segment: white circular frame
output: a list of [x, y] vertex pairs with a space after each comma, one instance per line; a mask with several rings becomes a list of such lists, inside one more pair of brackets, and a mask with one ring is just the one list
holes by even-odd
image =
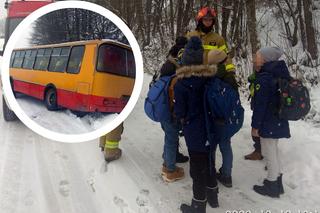
[[[2, 77], [3, 91], [11, 109], [12, 109], [20, 120], [27, 126], [35, 132], [42, 136], [55, 141], [71, 143], [83, 142], [95, 139], [112, 130], [125, 120], [133, 109], [138, 99], [142, 89], [143, 79], [143, 61], [141, 52], [138, 43], [130, 29], [127, 26], [119, 17], [104, 7], [91, 3], [83, 1], [61, 1], [52, 3], [42, 7], [32, 13], [23, 20], [17, 27], [12, 34], [6, 46], [3, 58], [3, 62], [1, 71]], [[122, 112], [111, 121], [100, 128], [89, 133], [77, 134], [64, 134], [49, 130], [43, 127], [28, 117], [20, 107], [15, 98], [11, 89], [9, 77], [9, 64], [11, 55], [15, 45], [18, 41], [20, 36], [38, 18], [48, 13], [58, 10], [69, 8], [76, 8], [88, 10], [95, 12], [107, 18], [115, 24], [125, 35], [133, 51], [136, 67], [136, 76], [133, 91], [131, 97]]]

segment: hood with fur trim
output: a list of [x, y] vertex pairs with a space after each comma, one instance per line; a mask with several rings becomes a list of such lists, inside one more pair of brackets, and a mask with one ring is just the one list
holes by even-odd
[[183, 66], [177, 69], [176, 71], [176, 75], [178, 79], [187, 78], [189, 78], [193, 76], [196, 77], [211, 77], [217, 74], [217, 66], [215, 65], [192, 65], [190, 66]]

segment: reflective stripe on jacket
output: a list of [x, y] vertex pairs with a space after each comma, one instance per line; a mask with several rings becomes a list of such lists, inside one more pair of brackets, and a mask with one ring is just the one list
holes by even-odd
[[[204, 51], [204, 64], [207, 64], [208, 60], [208, 52], [213, 49], [217, 49], [225, 51], [228, 55], [228, 49], [225, 41], [223, 37], [218, 34], [214, 32], [207, 33], [207, 34], [203, 32], [195, 30], [196, 31], [188, 32], [186, 36], [188, 39], [193, 36], [197, 36], [202, 40]], [[229, 71], [234, 71], [235, 69], [235, 67], [232, 62], [232, 59], [228, 57], [228, 58], [226, 62], [226, 70]]]

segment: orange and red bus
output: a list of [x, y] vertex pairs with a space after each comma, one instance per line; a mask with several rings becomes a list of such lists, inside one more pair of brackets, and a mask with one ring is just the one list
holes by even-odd
[[122, 43], [111, 40], [91, 40], [89, 41], [82, 41], [48, 45], [44, 45], [21, 49], [15, 49], [11, 55], [10, 66], [10, 80], [14, 93], [22, 93], [43, 100], [48, 110], [56, 110], [62, 107], [75, 111], [82, 112], [101, 112], [120, 113], [125, 106], [133, 90], [135, 78], [135, 63], [132, 51], [129, 46]]

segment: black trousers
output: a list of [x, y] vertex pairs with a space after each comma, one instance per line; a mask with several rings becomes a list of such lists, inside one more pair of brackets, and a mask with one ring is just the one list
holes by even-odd
[[215, 165], [215, 152], [214, 154], [213, 150], [211, 154], [206, 152], [196, 152], [189, 150], [190, 164], [190, 175], [193, 181], [193, 197], [198, 200], [205, 200], [206, 198], [206, 187], [210, 187], [212, 188], [217, 186], [216, 174]]

